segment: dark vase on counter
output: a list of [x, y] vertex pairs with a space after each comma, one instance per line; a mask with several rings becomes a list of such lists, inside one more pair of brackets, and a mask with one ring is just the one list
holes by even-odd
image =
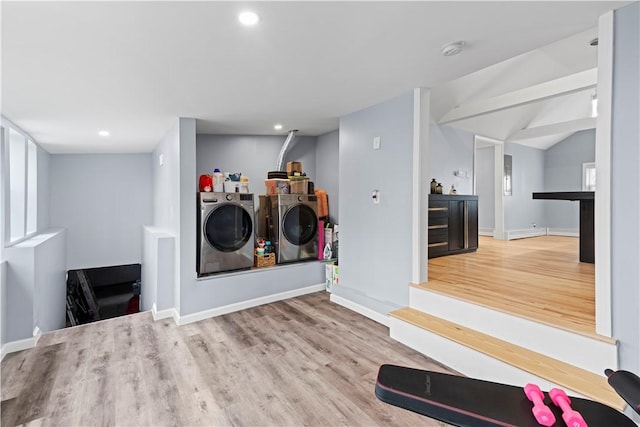
[[435, 194], [443, 194], [443, 188], [441, 183], [437, 183]]
[[432, 179], [431, 183], [430, 184], [430, 194], [436, 194], [436, 191], [437, 183], [435, 179]]

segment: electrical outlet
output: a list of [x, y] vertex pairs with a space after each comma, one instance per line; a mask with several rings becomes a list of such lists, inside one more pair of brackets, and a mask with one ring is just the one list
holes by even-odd
[[380, 149], [381, 147], [381, 140], [379, 136], [375, 137], [374, 136], [373, 143], [373, 149], [376, 150]]

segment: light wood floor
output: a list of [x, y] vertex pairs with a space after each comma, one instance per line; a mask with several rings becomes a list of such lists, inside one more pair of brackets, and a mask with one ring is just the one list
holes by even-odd
[[579, 239], [571, 237], [547, 236], [507, 241], [501, 241], [488, 237], [480, 236], [478, 252], [430, 259], [428, 267], [428, 283], [422, 286], [432, 290], [471, 301], [475, 303], [551, 324], [588, 335], [595, 335], [595, 287], [594, 264], [579, 262]]
[[153, 321], [148, 312], [44, 334], [36, 348], [6, 356], [1, 365], [2, 426], [21, 424], [55, 426], [106, 426], [223, 425], [276, 426], [399, 425], [442, 426], [439, 422], [378, 401], [374, 393], [375, 380], [380, 364], [389, 363], [443, 372], [453, 372], [389, 338], [386, 328], [351, 311], [329, 302], [327, 293], [321, 292], [178, 327], [170, 320]]

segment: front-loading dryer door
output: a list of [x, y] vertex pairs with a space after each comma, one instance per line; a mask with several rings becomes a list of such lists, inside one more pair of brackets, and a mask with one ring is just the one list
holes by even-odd
[[292, 206], [285, 214], [282, 223], [282, 233], [286, 240], [295, 245], [301, 246], [306, 244], [316, 237], [318, 229], [318, 220], [315, 211], [310, 207], [303, 204]]
[[242, 248], [252, 237], [252, 220], [250, 214], [240, 206], [232, 204], [224, 204], [211, 211], [205, 221], [204, 228], [204, 235], [208, 243], [214, 248], [222, 252], [233, 252]]

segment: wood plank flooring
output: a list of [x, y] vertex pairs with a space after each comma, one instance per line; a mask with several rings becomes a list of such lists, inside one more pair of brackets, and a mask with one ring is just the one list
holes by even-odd
[[449, 369], [388, 337], [388, 329], [354, 312], [329, 302], [327, 293], [321, 292], [225, 315], [180, 327], [170, 319], [154, 322], [148, 312], [44, 334], [35, 348], [6, 356], [1, 365], [1, 426], [21, 425], [72, 426], [166, 426], [201, 425], [276, 426], [399, 425], [442, 426], [440, 422], [381, 402], [374, 395], [375, 378], [380, 364], [387, 363], [452, 373]]
[[419, 286], [482, 305], [584, 334], [605, 339], [595, 334], [595, 278], [594, 264], [579, 262], [579, 239], [571, 237], [547, 236], [507, 241], [501, 241], [481, 235], [478, 252], [430, 259], [428, 267], [428, 283]]

